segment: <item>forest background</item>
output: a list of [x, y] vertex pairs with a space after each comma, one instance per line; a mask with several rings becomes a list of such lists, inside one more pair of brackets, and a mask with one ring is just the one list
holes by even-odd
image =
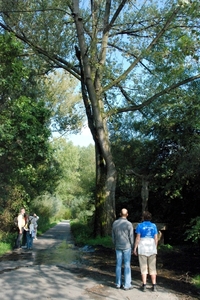
[[[44, 224], [49, 222], [51, 218], [66, 218], [77, 219], [86, 224], [90, 223], [91, 234], [102, 237], [110, 234], [111, 224], [123, 206], [129, 209], [129, 219], [133, 222], [140, 221], [142, 211], [147, 208], [152, 212], [155, 222], [167, 223], [171, 230], [168, 239], [171, 243], [183, 241], [190, 237], [194, 243], [199, 241], [199, 182], [200, 178], [199, 133], [199, 77], [199, 1], [116, 1], [94, 1], [90, 3], [75, 1], [25, 1], [20, 0], [15, 3], [1, 1], [1, 21], [0, 58], [1, 62], [0, 163], [1, 184], [0, 189], [0, 219], [2, 240], [6, 240], [8, 232], [13, 231], [13, 218], [21, 206], [40, 215]], [[61, 136], [81, 130], [87, 119], [95, 144], [85, 148], [75, 146], [64, 138], [52, 136], [53, 131]]]

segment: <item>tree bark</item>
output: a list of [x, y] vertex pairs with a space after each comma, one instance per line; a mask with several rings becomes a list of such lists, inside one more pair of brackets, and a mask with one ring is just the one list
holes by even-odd
[[80, 52], [80, 59], [79, 61], [81, 69], [82, 95], [84, 99], [85, 107], [87, 107], [86, 112], [88, 120], [88, 124], [95, 142], [96, 160], [96, 194], [95, 205], [96, 209], [95, 214], [95, 226], [94, 230], [95, 235], [105, 236], [111, 233], [112, 224], [115, 218], [115, 201], [116, 175], [116, 170], [111, 151], [110, 142], [108, 136], [108, 132], [106, 120], [103, 106], [103, 102], [99, 77], [101, 74], [99, 68], [96, 69], [92, 67], [87, 55], [87, 49], [84, 37], [84, 32], [82, 19], [79, 15], [79, 0], [74, 0], [73, 13], [74, 19], [76, 26], [78, 40]]
[[141, 190], [142, 206], [142, 213], [147, 210], [148, 210], [148, 204], [149, 194], [149, 190], [148, 186], [149, 182], [145, 177], [146, 176], [142, 176], [142, 186]]

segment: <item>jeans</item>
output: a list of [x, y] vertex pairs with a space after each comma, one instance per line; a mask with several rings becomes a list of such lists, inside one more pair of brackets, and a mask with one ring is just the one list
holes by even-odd
[[21, 246], [22, 239], [23, 235], [23, 230], [22, 233], [18, 233], [18, 235], [15, 246], [16, 248], [20, 248]]
[[33, 239], [32, 234], [28, 233], [30, 232], [28, 230], [26, 234], [27, 242], [27, 249], [28, 249], [32, 248], [33, 244]]
[[130, 288], [131, 284], [131, 269], [130, 265], [131, 259], [131, 247], [130, 249], [122, 250], [117, 250], [116, 248], [116, 285], [117, 287], [121, 287], [122, 285], [122, 278], [121, 274], [122, 268], [122, 261], [124, 261], [124, 288]]

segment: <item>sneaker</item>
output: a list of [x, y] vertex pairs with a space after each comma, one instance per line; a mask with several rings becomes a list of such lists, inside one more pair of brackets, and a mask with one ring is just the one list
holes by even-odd
[[146, 292], [146, 284], [143, 284], [142, 287], [142, 291], [145, 292]]
[[123, 285], [120, 286], [116, 285], [116, 289], [123, 289]]
[[21, 253], [22, 249], [21, 248], [17, 248], [13, 250], [15, 251], [13, 252], [20, 253]]
[[132, 285], [130, 287], [126, 288], [125, 287], [122, 289], [127, 290], [131, 290], [135, 287]]
[[152, 291], [155, 292], [157, 292], [157, 288], [156, 285], [153, 285], [152, 287]]

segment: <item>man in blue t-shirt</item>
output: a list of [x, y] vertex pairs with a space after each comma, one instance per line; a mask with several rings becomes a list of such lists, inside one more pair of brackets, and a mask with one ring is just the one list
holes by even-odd
[[[138, 255], [143, 285], [142, 287], [143, 291], [146, 291], [146, 287], [147, 275], [149, 273], [151, 277], [151, 279], [153, 286], [151, 290], [156, 291], [156, 261], [157, 247], [158, 239], [157, 237], [158, 233], [156, 225], [153, 223], [151, 221], [152, 216], [150, 212], [146, 211], [143, 214], [143, 222], [139, 224], [138, 225], [136, 229], [137, 237], [136, 235], [136, 240], [134, 248], [134, 255]], [[137, 251], [137, 247], [138, 249], [138, 254]]]

